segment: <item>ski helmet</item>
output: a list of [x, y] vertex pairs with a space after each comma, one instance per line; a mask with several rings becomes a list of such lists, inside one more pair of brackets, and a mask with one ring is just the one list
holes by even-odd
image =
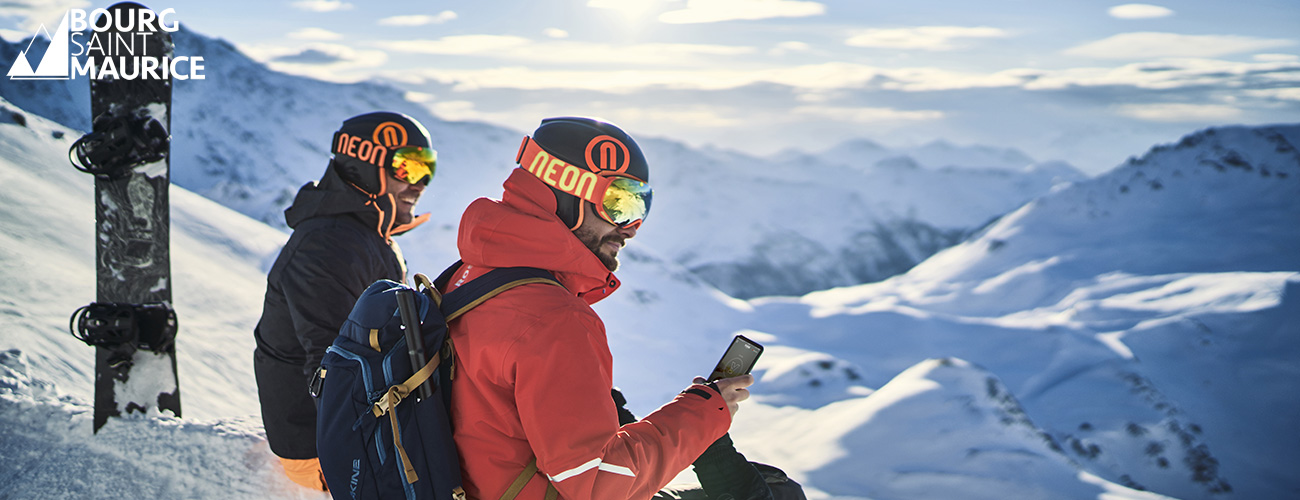
[[640, 148], [632, 138], [617, 126], [599, 119], [580, 117], [556, 117], [543, 120], [531, 137], [524, 137], [515, 162], [543, 180], [552, 190], [557, 202], [556, 215], [572, 230], [582, 224], [582, 201], [591, 202], [599, 216], [618, 225], [640, 222], [648, 211], [651, 197], [648, 164]]
[[[436, 159], [436, 152], [431, 147], [431, 139], [427, 129], [416, 120], [404, 114], [391, 112], [372, 112], [355, 116], [345, 120], [333, 137], [331, 148], [333, 155], [332, 163], [341, 177], [369, 194], [377, 195], [383, 191], [390, 176], [407, 177], [409, 173], [417, 181], [431, 177]], [[419, 173], [408, 172], [404, 165], [421, 166]], [[406, 162], [407, 157], [420, 158], [418, 162]]]

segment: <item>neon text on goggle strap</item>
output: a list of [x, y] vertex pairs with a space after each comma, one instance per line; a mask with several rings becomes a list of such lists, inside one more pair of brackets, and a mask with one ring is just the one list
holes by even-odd
[[558, 158], [554, 157], [537, 147], [536, 153], [527, 167], [528, 171], [553, 187], [593, 203], [600, 203], [600, 199], [596, 197], [596, 187], [601, 181], [600, 176], [588, 170], [570, 164]]

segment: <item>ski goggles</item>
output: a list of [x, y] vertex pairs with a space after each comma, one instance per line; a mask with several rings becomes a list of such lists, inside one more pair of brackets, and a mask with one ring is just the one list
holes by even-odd
[[381, 144], [359, 136], [351, 135], [340, 131], [335, 133], [332, 141], [331, 152], [337, 156], [345, 156], [383, 168], [387, 168], [393, 177], [412, 184], [429, 182], [434, 173], [436, 165], [436, 151], [418, 146], [403, 146], [391, 149]]
[[394, 151], [393, 158], [389, 170], [394, 177], [410, 184], [422, 183], [427, 185], [436, 170], [436, 151], [428, 148], [413, 146], [399, 148]]
[[614, 171], [595, 171], [570, 164], [544, 150], [529, 137], [525, 137], [517, 158], [517, 163], [547, 184], [556, 189], [592, 203], [598, 216], [615, 226], [638, 228], [648, 214], [651, 204], [653, 190], [648, 183]]

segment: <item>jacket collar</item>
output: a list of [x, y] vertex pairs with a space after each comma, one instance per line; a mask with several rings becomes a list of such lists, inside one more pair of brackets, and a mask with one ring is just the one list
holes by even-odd
[[391, 236], [404, 233], [428, 220], [430, 214], [422, 214], [407, 224], [396, 225], [395, 201], [392, 195], [373, 195], [364, 191], [359, 187], [342, 179], [331, 162], [320, 181], [305, 184], [300, 189], [293, 203], [285, 212], [286, 223], [293, 228], [303, 221], [315, 217], [348, 214], [357, 218], [367, 227], [371, 227], [387, 242], [391, 242]]
[[463, 215], [459, 231], [458, 242], [461, 258], [466, 264], [491, 268], [510, 267], [533, 267], [551, 271], [564, 286], [591, 305], [612, 293], [621, 284], [597, 257], [570, 232], [556, 214], [556, 199], [550, 188], [526, 170], [515, 168], [504, 184], [504, 194], [501, 200], [481, 198], [472, 202]]

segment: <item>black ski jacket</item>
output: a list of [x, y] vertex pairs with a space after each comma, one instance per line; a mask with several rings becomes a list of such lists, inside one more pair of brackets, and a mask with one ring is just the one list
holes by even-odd
[[266, 434], [271, 449], [279, 457], [294, 459], [316, 458], [315, 435], [316, 407], [308, 391], [309, 381], [361, 293], [377, 279], [405, 280], [405, 264], [399, 248], [390, 236], [414, 227], [394, 227], [394, 204], [391, 196], [374, 196], [341, 179], [331, 163], [321, 181], [305, 184], [285, 213], [287, 223], [294, 231], [269, 272], [262, 316], [254, 332], [256, 342], [254, 365]]

